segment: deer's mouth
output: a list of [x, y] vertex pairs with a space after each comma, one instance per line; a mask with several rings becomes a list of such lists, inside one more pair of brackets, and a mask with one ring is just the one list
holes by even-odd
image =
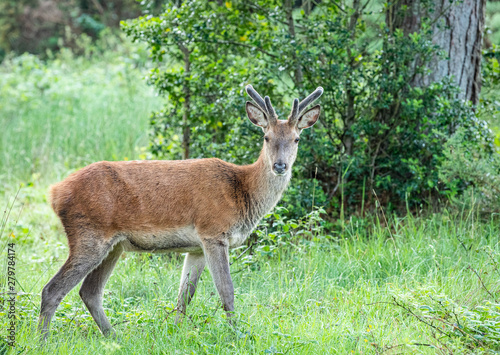
[[272, 171], [275, 176], [286, 176], [288, 172], [288, 170], [286, 169], [280, 171], [276, 171], [274, 168]]

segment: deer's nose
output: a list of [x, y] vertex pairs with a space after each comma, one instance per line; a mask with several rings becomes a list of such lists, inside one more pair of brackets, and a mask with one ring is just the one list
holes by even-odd
[[274, 166], [274, 171], [278, 174], [283, 174], [286, 169], [286, 164], [284, 163], [275, 163]]

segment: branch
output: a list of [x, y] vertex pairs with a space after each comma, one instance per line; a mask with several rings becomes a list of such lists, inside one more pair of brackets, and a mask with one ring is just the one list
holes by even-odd
[[276, 59], [280, 57], [267, 51], [261, 48], [246, 44], [233, 41], [202, 41], [194, 40], [193, 42], [197, 43], [201, 42], [202, 43], [212, 43], [226, 45], [233, 45], [240, 46], [256, 50], [269, 56]]
[[99, 12], [101, 16], [104, 14], [104, 10], [102, 6], [99, 2], [98, 0], [92, 0], [92, 2], [96, 8]]
[[244, 47], [256, 50], [269, 56], [276, 59], [279, 58], [278, 56], [262, 49], [263, 48], [256, 47], [251, 45], [247, 45], [247, 44], [230, 41], [223, 41], [217, 43], [226, 44], [230, 44]]
[[230, 266], [232, 265], [242, 257], [245, 253], [256, 245], [262, 242], [262, 240], [260, 241], [254, 242], [241, 253], [238, 256], [233, 262], [229, 264]]
[[477, 273], [475, 269], [474, 269], [469, 265], [467, 269], [469, 269], [475, 273], [479, 280], [482, 286], [488, 294], [492, 297], [494, 301], [498, 303], [498, 302], [491, 292], [488, 289], [485, 285], [482, 279], [478, 273]]
[[438, 332], [444, 336], [449, 337], [451, 336], [432, 324], [424, 320], [410, 309], [399, 303], [393, 295], [393, 300], [394, 301], [392, 304], [397, 306], [403, 309], [412, 315], [418, 320], [434, 329]]

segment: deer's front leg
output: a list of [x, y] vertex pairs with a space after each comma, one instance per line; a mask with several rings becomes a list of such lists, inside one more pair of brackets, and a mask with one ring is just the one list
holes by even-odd
[[187, 305], [188, 305], [194, 295], [198, 281], [205, 267], [205, 257], [203, 253], [188, 253], [185, 258], [181, 279], [178, 298], [177, 307], [176, 307], [179, 312], [176, 317], [175, 324], [178, 324], [181, 319], [183, 314], [185, 314]]
[[204, 241], [204, 247], [205, 257], [214, 282], [221, 299], [224, 309], [227, 312], [228, 320], [233, 316], [234, 308], [234, 290], [232, 280], [230, 274], [228, 248], [228, 244], [226, 241], [214, 240], [208, 240]]

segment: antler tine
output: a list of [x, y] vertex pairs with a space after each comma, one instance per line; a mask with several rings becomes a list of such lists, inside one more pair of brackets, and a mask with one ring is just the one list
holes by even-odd
[[319, 98], [323, 93], [323, 89], [322, 87], [318, 87], [316, 90], [303, 100], [300, 102], [298, 112], [300, 113], [296, 116], [300, 116], [300, 115], [305, 109], [308, 106], [313, 102]]
[[291, 112], [289, 117], [288, 120], [290, 124], [295, 124], [298, 118], [299, 108], [299, 101], [296, 97], [296, 99], [294, 99]]
[[269, 113], [266, 107], [266, 102], [265, 104], [264, 100], [250, 84], [246, 86], [246, 90], [248, 94], [261, 109], [269, 116]]
[[265, 102], [267, 110], [267, 111], [269, 114], [269, 119], [271, 123], [276, 123], [277, 119], [277, 116], [275, 111], [271, 103], [269, 96], [265, 96]]

